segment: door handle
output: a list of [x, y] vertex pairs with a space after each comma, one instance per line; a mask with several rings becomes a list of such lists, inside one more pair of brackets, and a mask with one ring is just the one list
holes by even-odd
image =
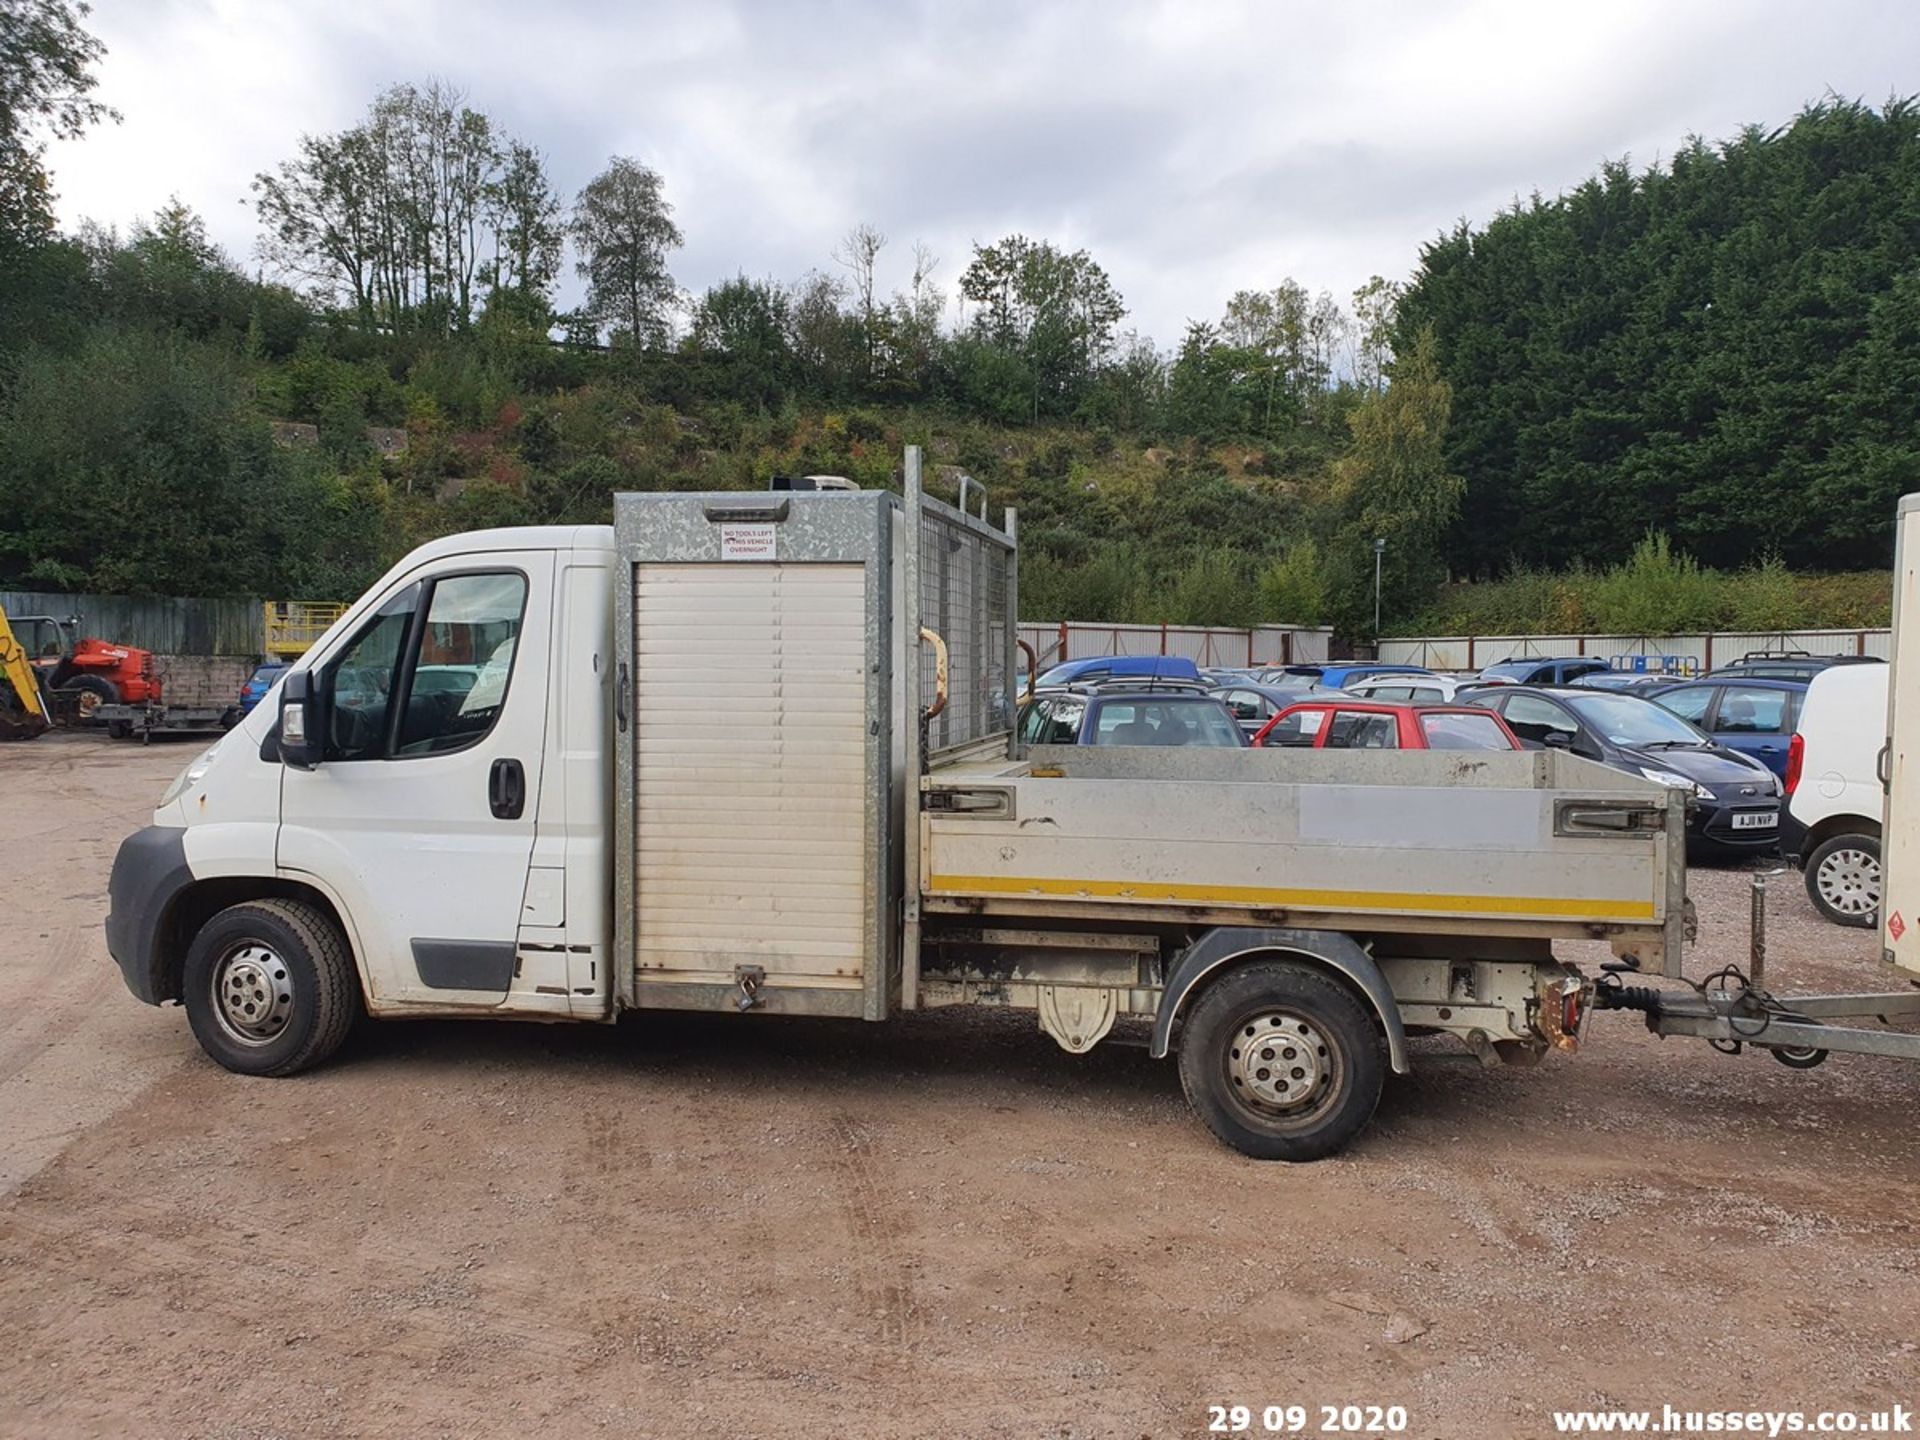
[[503, 758], [494, 761], [489, 774], [489, 806], [494, 817], [509, 820], [519, 819], [524, 811], [526, 786], [523, 766], [517, 759]]

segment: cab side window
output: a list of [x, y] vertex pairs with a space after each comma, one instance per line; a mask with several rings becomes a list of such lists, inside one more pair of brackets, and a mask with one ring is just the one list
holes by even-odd
[[435, 582], [411, 668], [408, 699], [395, 753], [402, 757], [465, 749], [491, 730], [504, 704], [527, 595], [527, 581], [520, 573], [455, 575]]
[[502, 572], [446, 576], [415, 584], [389, 600], [326, 671], [330, 698], [326, 759], [343, 761], [411, 757], [450, 752], [478, 743], [491, 729], [504, 706], [529, 588], [523, 574]]
[[391, 703], [400, 679], [400, 664], [423, 589], [417, 583], [389, 600], [329, 668], [330, 709], [325, 758], [333, 762], [378, 758], [384, 754]]

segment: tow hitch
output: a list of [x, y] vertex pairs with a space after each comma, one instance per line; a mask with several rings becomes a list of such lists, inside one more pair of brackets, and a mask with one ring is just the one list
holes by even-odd
[[1765, 905], [1767, 874], [1755, 874], [1752, 887], [1752, 938], [1749, 972], [1730, 965], [1681, 991], [1625, 985], [1619, 968], [1610, 967], [1594, 994], [1594, 1009], [1633, 1011], [1645, 1015], [1647, 1027], [1654, 1034], [1700, 1037], [1725, 1054], [1739, 1054], [1747, 1046], [1759, 1047], [1790, 1068], [1813, 1069], [1835, 1052], [1920, 1060], [1920, 1034], [1852, 1027], [1833, 1021], [1874, 1019], [1883, 1025], [1920, 1016], [1920, 990], [1882, 993], [1776, 996], [1763, 987], [1767, 964]]

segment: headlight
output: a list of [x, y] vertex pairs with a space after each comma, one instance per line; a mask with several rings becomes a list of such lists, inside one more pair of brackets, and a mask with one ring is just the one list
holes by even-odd
[[198, 783], [205, 775], [220, 746], [216, 743], [187, 765], [171, 783], [158, 804], [163, 808]]
[[1640, 773], [1649, 780], [1671, 787], [1689, 791], [1696, 797], [1703, 800], [1714, 800], [1716, 797], [1710, 789], [1686, 776], [1670, 771], [1647, 767], [1641, 767]]

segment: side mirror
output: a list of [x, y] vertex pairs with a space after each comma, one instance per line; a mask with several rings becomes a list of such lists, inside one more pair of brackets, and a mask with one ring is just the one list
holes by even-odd
[[279, 750], [283, 764], [310, 771], [322, 762], [326, 729], [324, 688], [316, 683], [312, 670], [296, 670], [288, 674], [281, 683], [279, 733]]
[[1574, 737], [1567, 732], [1555, 729], [1547, 729], [1542, 736], [1542, 744], [1548, 749], [1572, 750], [1574, 747]]

